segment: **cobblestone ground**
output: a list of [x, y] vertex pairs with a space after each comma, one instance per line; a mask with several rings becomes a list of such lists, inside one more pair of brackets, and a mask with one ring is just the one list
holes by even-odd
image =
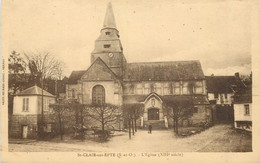
[[176, 138], [171, 130], [158, 130], [154, 131], [149, 135], [147, 131], [139, 130], [129, 141], [128, 133], [122, 133], [118, 134], [112, 138], [109, 142], [105, 143], [99, 143], [92, 141], [86, 141], [82, 142], [73, 140], [74, 141], [58, 142], [60, 143], [54, 142], [38, 141], [21, 144], [9, 144], [9, 151], [26, 152], [49, 151], [47, 152], [58, 151], [64, 151], [73, 152], [77, 151], [94, 152], [114, 151], [127, 152], [168, 152], [197, 152], [195, 151], [204, 152], [247, 152], [252, 151], [252, 138], [250, 133], [244, 131], [240, 131], [232, 129], [230, 125], [217, 125], [207, 130], [195, 135], [189, 137], [183, 138]]

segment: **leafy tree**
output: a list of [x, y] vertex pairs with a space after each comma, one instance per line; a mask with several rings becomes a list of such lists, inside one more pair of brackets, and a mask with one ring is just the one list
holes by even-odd
[[13, 113], [13, 95], [14, 95], [24, 89], [28, 84], [28, 75], [24, 72], [26, 72], [26, 66], [25, 62], [21, 56], [20, 54], [13, 50], [8, 59], [9, 63], [8, 64], [8, 102], [8, 113], [11, 114]]
[[16, 94], [16, 93], [24, 88], [25, 83], [27, 83], [26, 77], [25, 74], [26, 68], [26, 64], [22, 57], [21, 58], [20, 54], [15, 51], [13, 51], [9, 57], [8, 59], [9, 63], [8, 65], [9, 79], [8, 83], [9, 85], [9, 92], [12, 94]]

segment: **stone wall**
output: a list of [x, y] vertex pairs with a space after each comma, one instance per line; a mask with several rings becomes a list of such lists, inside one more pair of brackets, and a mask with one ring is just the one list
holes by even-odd
[[[12, 115], [10, 123], [10, 127], [9, 136], [12, 138], [23, 138], [22, 133], [23, 135], [23, 126], [28, 126], [28, 130], [27, 137], [29, 139], [36, 139], [38, 134], [38, 126], [41, 122], [41, 114], [30, 114], [28, 115]], [[50, 116], [47, 112], [45, 113], [44, 114], [44, 124], [52, 124], [53, 126], [53, 122], [54, 122], [52, 118], [50, 118]]]
[[28, 134], [27, 138], [32, 139], [37, 138], [37, 115], [33, 114], [35, 115], [13, 115], [12, 117], [11, 124], [10, 137], [15, 138], [22, 138], [22, 127], [24, 126], [28, 126]]

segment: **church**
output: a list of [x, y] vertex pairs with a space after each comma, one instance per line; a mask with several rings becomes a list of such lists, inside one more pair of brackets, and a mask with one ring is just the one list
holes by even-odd
[[158, 128], [167, 128], [172, 125], [172, 121], [164, 111], [164, 101], [173, 101], [185, 99], [193, 103], [192, 112], [192, 116], [180, 122], [183, 126], [191, 126], [211, 121], [211, 108], [207, 98], [206, 81], [200, 62], [198, 60], [186, 61], [149, 62], [145, 62], [129, 63], [125, 57], [120, 39], [119, 32], [116, 25], [111, 3], [109, 3], [107, 9], [102, 29], [99, 36], [96, 40], [94, 49], [91, 54], [91, 65], [88, 69], [80, 71], [72, 71], [66, 86], [66, 95], [68, 99], [77, 99], [81, 104], [102, 103], [107, 103], [119, 106], [127, 104], [142, 104], [144, 108], [143, 114], [138, 121], [138, 126], [142, 128], [150, 124]]

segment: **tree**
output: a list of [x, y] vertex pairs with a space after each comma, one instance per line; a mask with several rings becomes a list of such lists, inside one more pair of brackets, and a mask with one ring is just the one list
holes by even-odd
[[26, 58], [26, 63], [30, 71], [31, 75], [36, 77], [36, 83], [40, 85], [42, 80], [49, 78], [54, 79], [61, 79], [61, 78], [63, 75], [63, 63], [55, 58], [55, 57], [48, 52], [43, 53], [37, 52], [39, 53], [34, 53], [30, 54], [24, 53], [24, 54]]
[[61, 102], [59, 103], [51, 104], [50, 106], [52, 109], [51, 119], [53, 119], [58, 125], [60, 137], [61, 140], [63, 140], [63, 136], [64, 132], [63, 128], [66, 117], [66, 112], [68, 112], [69, 107], [65, 103], [61, 103]]
[[9, 63], [8, 65], [9, 81], [8, 80], [9, 88], [9, 92], [12, 94], [16, 94], [18, 90], [19, 91], [23, 89], [24, 85], [27, 81], [26, 80], [25, 74], [26, 68], [26, 64], [22, 57], [21, 58], [20, 54], [15, 51], [13, 51], [9, 57], [8, 59]]
[[109, 126], [113, 126], [116, 122], [118, 117], [119, 114], [120, 116], [120, 111], [118, 106], [106, 103], [104, 104], [95, 104], [85, 105], [85, 108], [87, 112], [86, 115], [91, 116], [89, 117], [95, 120], [100, 123], [101, 129], [103, 134], [105, 134], [106, 126], [108, 130], [109, 128]]
[[10, 116], [13, 112], [13, 95], [14, 95], [25, 88], [28, 84], [28, 75], [24, 72], [26, 72], [26, 66], [25, 62], [21, 56], [20, 54], [13, 50], [8, 59], [9, 62], [8, 67], [8, 107], [8, 112]]
[[43, 108], [43, 97], [44, 81], [46, 78], [57, 79], [61, 78], [62, 74], [62, 69], [63, 65], [61, 61], [58, 60], [48, 52], [42, 53], [39, 52], [37, 53], [28, 54], [24, 53], [24, 54], [27, 60], [27, 66], [28, 66], [32, 76], [35, 78], [35, 83], [38, 83], [36, 84], [41, 85], [42, 90], [41, 95], [42, 93], [42, 102], [41, 123], [39, 126], [39, 130], [40, 136], [43, 136], [44, 117]]
[[67, 100], [63, 99], [58, 101], [54, 104], [49, 105], [52, 109], [51, 115], [51, 119], [57, 124], [61, 140], [63, 139], [63, 136], [65, 132], [65, 128], [69, 129], [73, 128], [74, 130], [74, 138], [78, 138], [82, 140], [84, 139], [84, 133], [87, 129], [86, 124], [86, 120], [89, 116], [88, 117], [88, 112], [86, 112], [84, 104], [80, 104], [78, 101], [74, 100]]
[[123, 111], [122, 115], [125, 120], [126, 120], [128, 124], [129, 138], [130, 140], [131, 138], [131, 129], [132, 131], [133, 136], [135, 131], [136, 133], [137, 129], [136, 120], [140, 118], [139, 117], [143, 114], [143, 104], [138, 103], [135, 103], [131, 104], [124, 104], [123, 107]]
[[178, 132], [179, 120], [185, 119], [190, 117], [193, 113], [193, 107], [192, 98], [188, 98], [186, 99], [166, 99], [164, 100], [165, 110], [164, 110], [171, 119], [173, 119], [173, 127], [174, 131], [178, 136]]

